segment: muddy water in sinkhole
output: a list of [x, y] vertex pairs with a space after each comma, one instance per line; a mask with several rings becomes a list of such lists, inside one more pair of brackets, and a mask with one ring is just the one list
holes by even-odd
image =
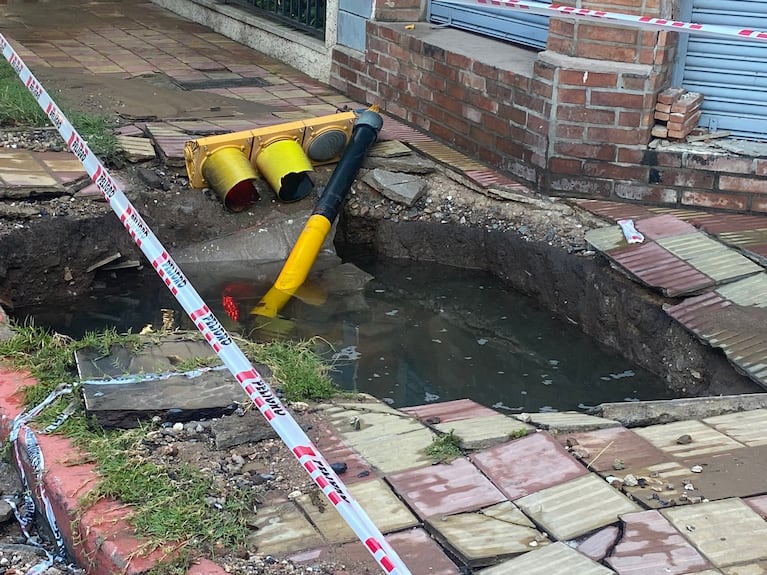
[[[359, 293], [331, 295], [319, 306], [316, 298], [292, 299], [283, 310], [280, 321], [270, 326], [297, 339], [319, 336], [318, 349], [333, 365], [332, 375], [341, 388], [369, 393], [399, 407], [464, 398], [510, 412], [560, 410], [585, 410], [602, 402], [671, 398], [662, 379], [630, 364], [627, 360], [581, 333], [577, 327], [554, 317], [527, 297], [508, 289], [489, 274], [437, 265], [380, 260], [356, 263], [374, 277]], [[163, 308], [175, 309], [181, 328], [194, 328], [156, 276], [147, 274], [105, 288], [99, 296], [47, 308], [16, 309], [17, 320], [31, 315], [38, 324], [77, 337], [87, 331], [110, 327], [137, 332], [146, 324], [160, 325]], [[269, 286], [246, 279], [254, 275], [246, 266], [214, 275], [186, 273], [208, 305], [230, 331], [240, 331], [244, 327], [228, 319], [221, 296], [228, 292], [244, 317]], [[259, 331], [257, 337], [269, 337], [268, 331]]]

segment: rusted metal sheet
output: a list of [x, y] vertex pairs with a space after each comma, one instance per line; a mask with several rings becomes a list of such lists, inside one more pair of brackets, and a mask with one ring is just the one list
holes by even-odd
[[636, 229], [645, 235], [646, 239], [652, 240], [692, 233], [696, 232], [696, 228], [691, 224], [671, 215], [662, 215], [641, 219], [636, 222]]
[[742, 255], [700, 232], [695, 232], [691, 234], [662, 238], [656, 241], [659, 245], [681, 259], [687, 262], [696, 269], [712, 278], [717, 283], [723, 283], [761, 272], [763, 268]]
[[669, 315], [712, 346], [721, 348], [727, 357], [732, 363], [762, 386], [767, 387], [767, 335], [763, 327], [767, 316], [767, 274], [762, 273], [719, 287], [714, 291], [685, 301], [666, 310]]
[[711, 234], [716, 235], [728, 232], [751, 230], [763, 229], [767, 228], [767, 217], [737, 214], [713, 214], [713, 213], [701, 218], [691, 220], [691, 223]]
[[598, 200], [578, 200], [577, 205], [583, 209], [595, 214], [614, 221], [622, 219], [636, 219], [650, 217], [654, 214], [649, 207], [633, 204], [613, 202]]

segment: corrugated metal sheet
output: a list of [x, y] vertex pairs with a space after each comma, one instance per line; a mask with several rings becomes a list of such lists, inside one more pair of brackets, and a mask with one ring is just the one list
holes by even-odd
[[695, 232], [691, 234], [664, 238], [657, 240], [658, 244], [713, 279], [718, 283], [726, 282], [763, 271], [761, 267], [747, 258], [700, 232]]
[[[729, 360], [762, 386], [767, 387], [767, 335], [753, 329], [753, 325], [736, 325], [739, 317], [753, 316], [750, 308], [767, 308], [767, 274], [761, 273], [723, 286], [712, 292], [695, 298], [690, 298], [679, 304], [666, 309], [668, 314], [709, 344], [722, 349]], [[723, 313], [731, 315], [733, 319], [729, 319], [725, 326]]]
[[662, 290], [664, 294], [671, 297], [698, 292], [714, 285], [714, 281], [709, 277], [655, 243], [647, 243], [611, 252], [607, 254], [628, 271], [648, 286]]
[[704, 556], [719, 568], [733, 564], [759, 560], [767, 558], [767, 549], [764, 543], [767, 538], [767, 523], [740, 499], [728, 499], [699, 504], [676, 507], [661, 512]]
[[618, 521], [620, 514], [641, 510], [638, 506], [593, 473], [532, 494], [515, 501], [517, 505], [538, 524], [558, 540], [567, 540], [581, 536]]
[[564, 543], [559, 542], [538, 550], [534, 551], [479, 572], [482, 575], [607, 575], [615, 572], [592, 561]]
[[644, 234], [646, 239], [651, 240], [693, 233], [697, 231], [695, 227], [687, 222], [672, 215], [665, 214], [657, 216], [644, 218], [637, 221], [636, 226], [637, 230]]
[[718, 214], [712, 213], [700, 218], [693, 218], [690, 222], [713, 235], [718, 235], [722, 233], [756, 229], [763, 229], [767, 228], [767, 217], [759, 216], [736, 214]]
[[598, 200], [578, 200], [577, 205], [583, 209], [595, 214], [614, 221], [622, 219], [638, 219], [651, 216], [655, 213], [649, 207], [636, 204], [613, 202]]
[[[634, 429], [635, 433], [648, 441], [661, 450], [677, 458], [688, 458], [700, 455], [725, 452], [744, 446], [733, 439], [696, 420], [686, 420], [672, 423], [656, 425]], [[681, 444], [677, 442], [678, 438], [684, 435], [690, 435], [692, 442], [687, 444]]]
[[432, 141], [419, 142], [413, 142], [413, 147], [436, 160], [450, 165], [462, 171], [473, 171], [486, 170], [485, 166], [473, 160], [464, 154], [438, 142]]

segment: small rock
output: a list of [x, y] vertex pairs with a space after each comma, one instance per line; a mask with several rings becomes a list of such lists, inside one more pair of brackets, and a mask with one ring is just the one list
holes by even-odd
[[14, 513], [13, 508], [7, 500], [0, 500], [0, 523], [6, 523], [14, 518]]
[[184, 424], [180, 422], [177, 422], [173, 424], [172, 429], [177, 432], [183, 431], [184, 427]]
[[623, 480], [623, 484], [627, 487], [632, 487], [637, 486], [639, 482], [635, 476], [631, 474], [629, 474], [625, 476]]
[[440, 423], [442, 419], [436, 416], [432, 416], [434, 417], [429, 417], [424, 420], [425, 425], [436, 425]]
[[370, 471], [366, 470], [364, 471], [362, 471], [357, 474], [357, 477], [360, 478], [368, 477], [370, 475]]
[[292, 500], [296, 499], [302, 495], [302, 492], [299, 490], [294, 490], [288, 494], [288, 499]]
[[703, 470], [702, 466], [698, 465], [695, 465], [690, 468], [690, 469], [691, 472], [696, 473], [701, 473]]
[[614, 470], [621, 470], [625, 469], [625, 465], [624, 460], [616, 458], [613, 463], [613, 466], [612, 466]]
[[337, 474], [342, 474], [346, 472], [348, 468], [347, 464], [344, 462], [335, 462], [330, 464], [333, 471]]
[[308, 410], [309, 408], [309, 404], [305, 402], [298, 401], [296, 402], [292, 402], [290, 405], [293, 410], [297, 412], [304, 412]]
[[676, 443], [682, 445], [690, 444], [692, 441], [692, 437], [688, 434], [684, 434], [677, 438]]

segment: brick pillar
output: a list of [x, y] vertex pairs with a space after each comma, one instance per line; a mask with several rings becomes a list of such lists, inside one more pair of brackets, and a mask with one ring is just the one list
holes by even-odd
[[[641, 165], [642, 151], [650, 141], [655, 100], [659, 91], [667, 87], [670, 80], [677, 42], [676, 34], [592, 22], [551, 18], [547, 50], [539, 56], [539, 69], [545, 69], [552, 82], [552, 116], [555, 120], [549, 132], [548, 153], [548, 180], [541, 183], [555, 193], [619, 198], [626, 186], [617, 185], [614, 181], [647, 182], [647, 168]], [[604, 0], [597, 2], [578, 0], [576, 7], [659, 17], [671, 17], [672, 0]], [[656, 198], [645, 198], [652, 201], [664, 201]]]
[[392, 22], [417, 22], [425, 19], [426, 9], [426, 0], [375, 0], [373, 6], [373, 21]]

